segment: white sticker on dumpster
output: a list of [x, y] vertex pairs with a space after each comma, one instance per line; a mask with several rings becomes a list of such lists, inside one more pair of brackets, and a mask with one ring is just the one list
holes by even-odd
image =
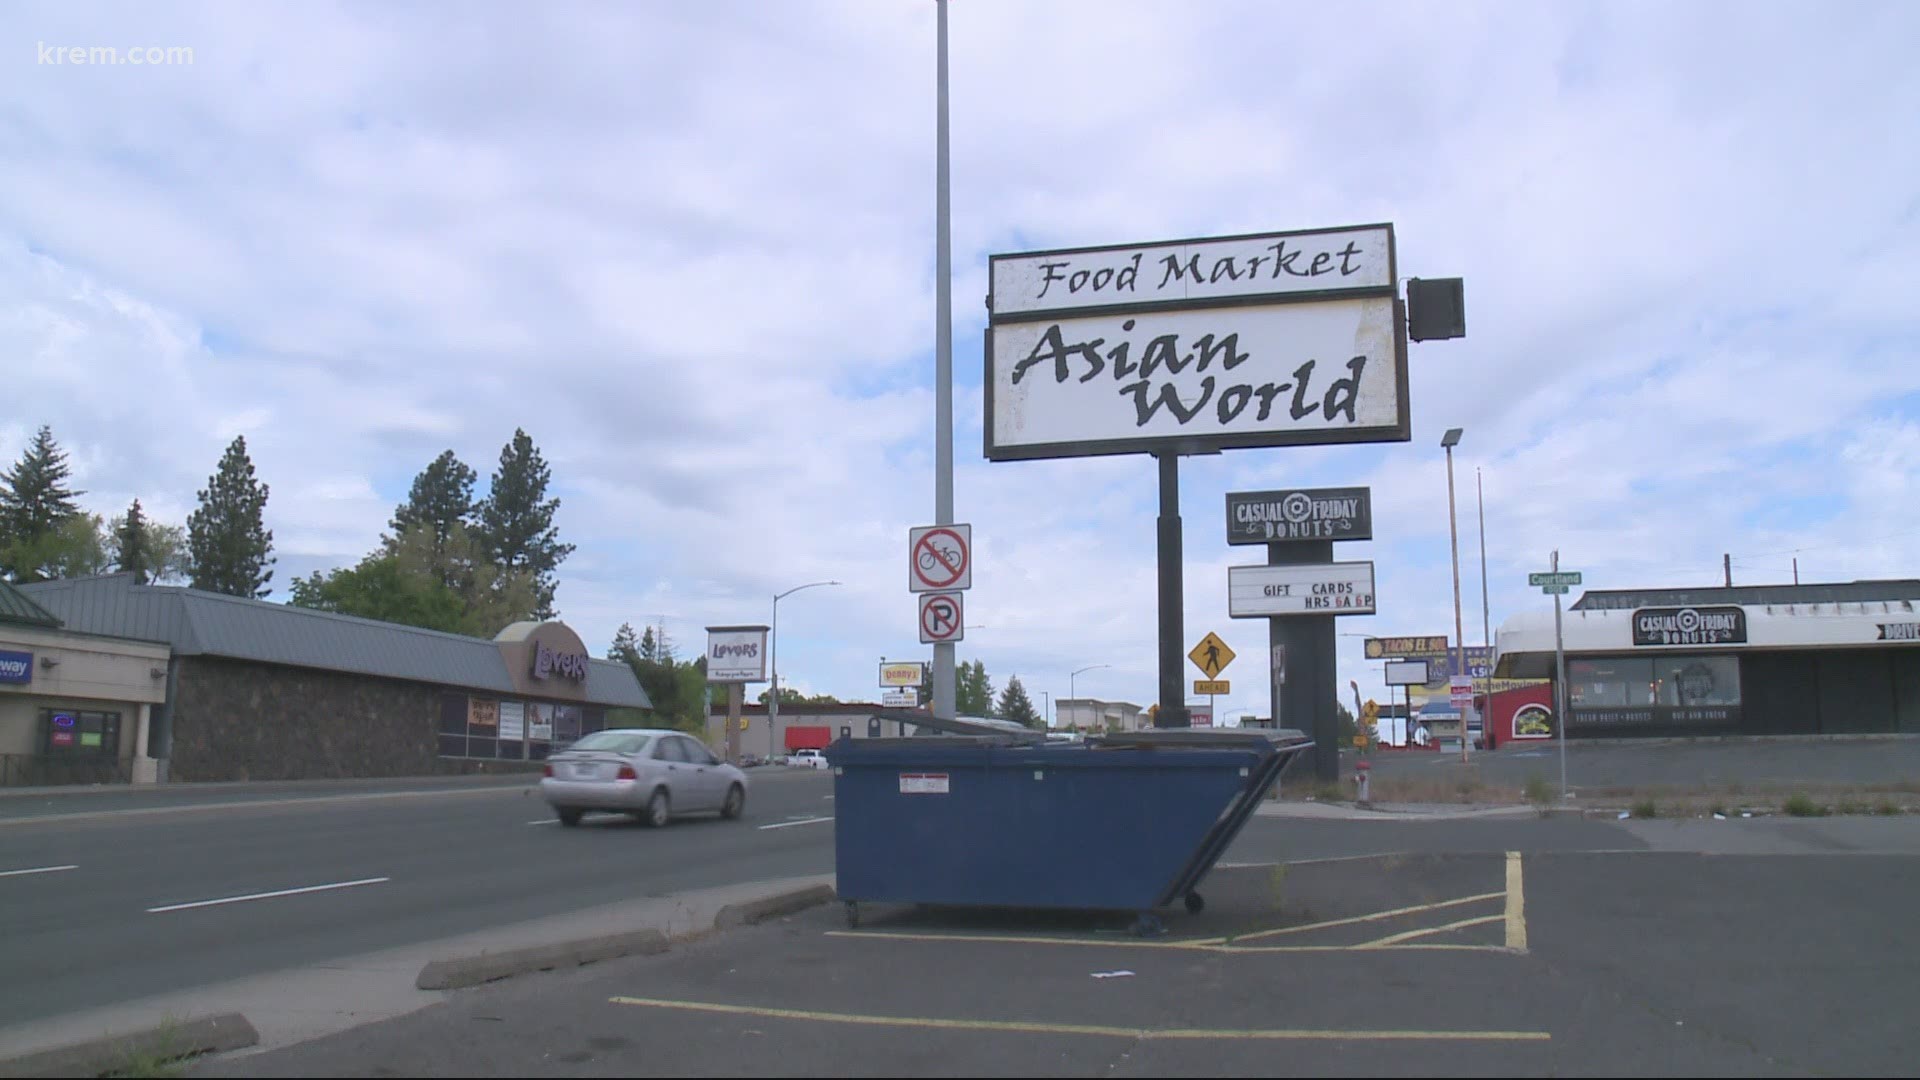
[[899, 777], [899, 789], [901, 794], [949, 794], [949, 775], [944, 773], [902, 773]]

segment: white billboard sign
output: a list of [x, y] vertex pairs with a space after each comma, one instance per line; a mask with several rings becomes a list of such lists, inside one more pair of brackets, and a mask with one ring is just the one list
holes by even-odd
[[1164, 448], [1220, 448], [1404, 440], [1409, 436], [1404, 346], [1396, 299], [1391, 294], [1352, 299], [1231, 306], [998, 323], [988, 330], [986, 457], [997, 460], [1140, 452]]
[[1385, 684], [1391, 686], [1425, 686], [1429, 679], [1427, 662], [1423, 660], [1416, 661], [1388, 661], [1385, 666]]
[[881, 704], [886, 707], [914, 708], [918, 706], [918, 692], [916, 687], [897, 690], [890, 690], [883, 693]]
[[707, 681], [714, 683], [747, 683], [767, 681], [767, 626], [740, 626], [736, 627], [710, 627], [706, 653]]
[[1234, 617], [1252, 617], [1298, 615], [1350, 615], [1375, 613], [1374, 568], [1371, 560], [1320, 564], [1239, 566], [1229, 568], [1229, 614]]
[[1371, 288], [1391, 289], [1396, 283], [1392, 226], [1383, 224], [1295, 233], [1281, 233], [995, 256], [991, 261], [991, 311], [998, 317], [1034, 312], [1145, 305], [1188, 306], [1200, 301]]

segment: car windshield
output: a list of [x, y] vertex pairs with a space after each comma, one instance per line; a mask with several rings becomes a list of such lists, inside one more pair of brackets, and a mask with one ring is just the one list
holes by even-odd
[[569, 749], [609, 752], [623, 754], [633, 754], [641, 752], [651, 739], [651, 735], [622, 731], [602, 731], [588, 734], [573, 744]]

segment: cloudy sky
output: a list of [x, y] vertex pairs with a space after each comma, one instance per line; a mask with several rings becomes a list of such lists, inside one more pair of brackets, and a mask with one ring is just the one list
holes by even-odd
[[[279, 562], [274, 582], [353, 562], [373, 546], [414, 473], [449, 446], [485, 475], [518, 425], [552, 462], [563, 538], [577, 544], [557, 598], [564, 617], [598, 650], [622, 621], [661, 623], [691, 649], [708, 623], [766, 622], [775, 591], [839, 578], [781, 603], [780, 667], [792, 686], [869, 697], [878, 659], [923, 657], [905, 584], [907, 528], [932, 520], [934, 8], [930, 0], [613, 4], [7, 5], [0, 32], [0, 456], [10, 461], [41, 422], [71, 450], [87, 508], [113, 514], [136, 496], [160, 518], [182, 523], [227, 440], [244, 433], [267, 483]], [[1077, 667], [1081, 695], [1153, 701], [1155, 466], [1144, 456], [992, 464], [982, 458], [981, 337], [989, 253], [1386, 221], [1397, 227], [1400, 275], [1466, 278], [1469, 337], [1412, 347], [1410, 443], [1234, 451], [1183, 465], [1188, 638], [1216, 629], [1243, 655], [1221, 714], [1255, 709], [1265, 626], [1226, 617], [1226, 566], [1258, 560], [1222, 537], [1223, 492], [1299, 484], [1370, 484], [1378, 539], [1339, 554], [1377, 562], [1381, 615], [1340, 620], [1343, 634], [1445, 634], [1453, 623], [1442, 430], [1466, 429], [1456, 460], [1469, 642], [1481, 641], [1476, 472], [1483, 477], [1492, 622], [1540, 603], [1524, 581], [1555, 549], [1595, 587], [1715, 584], [1727, 552], [1739, 582], [1848, 579], [1915, 574], [1920, 456], [1920, 67], [1920, 9], [1910, 4], [1295, 4], [955, 0], [951, 11], [957, 516], [974, 524], [977, 565], [961, 655], [1059, 698]], [[54, 46], [190, 47], [191, 63], [105, 66], [50, 62]], [[1341, 637], [1342, 677], [1382, 693], [1356, 637]]]

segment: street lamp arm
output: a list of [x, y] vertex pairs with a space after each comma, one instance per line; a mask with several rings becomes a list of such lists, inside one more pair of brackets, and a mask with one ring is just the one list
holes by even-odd
[[775, 602], [801, 590], [816, 587], [843, 584], [836, 580], [813, 582], [797, 586], [774, 595]]

